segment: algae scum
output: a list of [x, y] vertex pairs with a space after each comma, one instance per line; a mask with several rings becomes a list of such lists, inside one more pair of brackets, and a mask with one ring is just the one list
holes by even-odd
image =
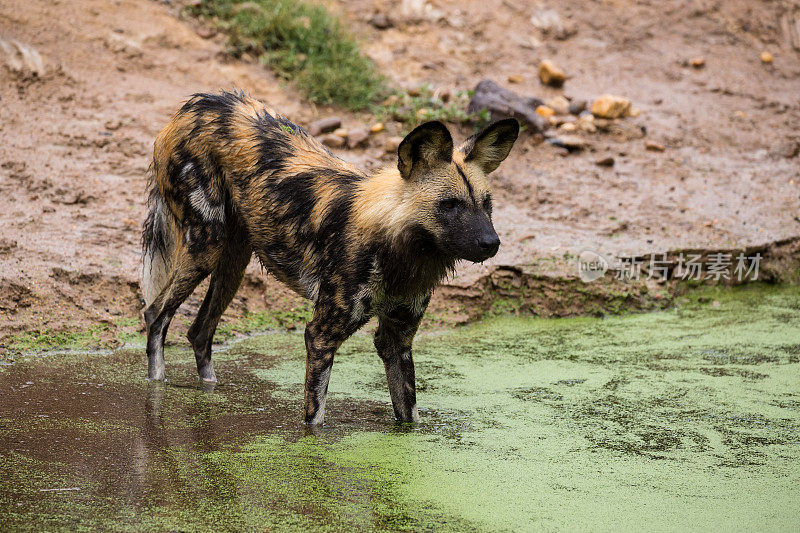
[[215, 355], [220, 383], [212, 392], [197, 385], [192, 354], [181, 348], [167, 352], [168, 382], [165, 387], [144, 382], [145, 360], [141, 350], [26, 358], [0, 371], [0, 529], [49, 529], [290, 530], [311, 528], [330, 530], [723, 529], [796, 530], [800, 525], [800, 289], [758, 287], [722, 292], [705, 292], [669, 312], [605, 319], [496, 319], [450, 332], [422, 334], [415, 343], [421, 423], [415, 426], [395, 426], [381, 365], [366, 334], [350, 340], [337, 356], [331, 383], [326, 427], [313, 433], [300, 423], [304, 363], [302, 334], [273, 334], [247, 339]]

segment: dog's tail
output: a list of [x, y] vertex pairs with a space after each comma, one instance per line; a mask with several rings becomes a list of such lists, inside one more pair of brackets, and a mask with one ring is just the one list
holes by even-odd
[[167, 285], [172, 269], [179, 241], [179, 232], [178, 223], [152, 179], [148, 203], [149, 212], [143, 226], [142, 244], [143, 248], [143, 267], [141, 287], [146, 305], [148, 308]]

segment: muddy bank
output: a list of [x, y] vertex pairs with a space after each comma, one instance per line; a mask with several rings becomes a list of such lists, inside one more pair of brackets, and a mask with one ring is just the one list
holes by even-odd
[[220, 383], [212, 392], [197, 385], [192, 354], [182, 347], [167, 351], [167, 385], [151, 387], [144, 381], [145, 359], [142, 349], [107, 354], [29, 357], [0, 369], [0, 527], [30, 529], [74, 528], [235, 530], [292, 529], [366, 530], [563, 529], [797, 529], [800, 519], [795, 501], [800, 474], [800, 316], [797, 287], [750, 286], [731, 289], [707, 289], [670, 311], [603, 319], [494, 318], [450, 333], [423, 333], [415, 347], [421, 423], [413, 428], [393, 425], [384, 374], [367, 335], [358, 335], [344, 345], [333, 368], [325, 427], [310, 435], [300, 422], [304, 357], [300, 332], [253, 337], [215, 355]]
[[[398, 87], [410, 89], [425, 83], [438, 94], [472, 88], [486, 77], [519, 94], [550, 100], [565, 97], [588, 102], [606, 92], [628, 97], [641, 114], [581, 134], [582, 150], [567, 152], [526, 133], [493, 180], [496, 226], [504, 244], [495, 261], [459, 268], [458, 277], [440, 291], [433, 306], [440, 322], [463, 322], [501, 310], [550, 316], [594, 314], [660, 307], [681, 289], [656, 285], [578, 284], [571, 258], [584, 249], [637, 257], [673, 250], [744, 250], [797, 237], [800, 202], [796, 127], [800, 111], [795, 95], [800, 66], [793, 30], [799, 11], [785, 2], [735, 1], [697, 6], [688, 16], [684, 3], [591, 2], [582, 0], [554, 3], [451, 1], [390, 3], [362, 0], [328, 4], [362, 40], [362, 49]], [[16, 71], [5, 56], [0, 58], [3, 123], [0, 140], [0, 353], [15, 345], [28, 349], [111, 346], [140, 333], [138, 280], [140, 223], [144, 217], [144, 184], [155, 134], [190, 93], [239, 86], [303, 125], [336, 114], [346, 129], [368, 128], [377, 117], [308, 105], [292, 87], [252, 60], [231, 60], [223, 33], [211, 34], [180, 14], [180, 2], [90, 0], [75, 4], [17, 0], [0, 5], [2, 39], [19, 43], [42, 63]], [[227, 328], [251, 330], [261, 323], [300, 324], [305, 307], [252, 265], [244, 288], [223, 320]], [[406, 126], [388, 119], [383, 130], [355, 149], [336, 149], [338, 155], [369, 168], [394, 162], [383, 145]], [[540, 84], [537, 68], [542, 60], [552, 60], [568, 75], [563, 88]], [[198, 292], [176, 319], [172, 340], [179, 342], [203, 293]], [[795, 258], [772, 268], [775, 279], [793, 276]], [[524, 295], [500, 286], [507, 282], [525, 287]], [[690, 59], [703, 55], [703, 68], [692, 68]], [[758, 58], [763, 50], [775, 56], [769, 65]], [[460, 140], [473, 132], [466, 125], [455, 133]], [[375, 25], [375, 13], [387, 21]]]

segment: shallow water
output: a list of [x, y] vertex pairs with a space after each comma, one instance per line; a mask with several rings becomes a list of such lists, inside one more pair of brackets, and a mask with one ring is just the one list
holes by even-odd
[[752, 288], [702, 293], [671, 312], [605, 319], [496, 319], [453, 331], [421, 334], [415, 351], [421, 424], [394, 425], [383, 372], [366, 334], [348, 341], [337, 356], [330, 387], [326, 426], [312, 433], [300, 423], [304, 366], [302, 334], [270, 334], [245, 340], [214, 356], [220, 383], [213, 391], [203, 389], [195, 380], [193, 356], [181, 348], [167, 351], [168, 384], [147, 384], [143, 351], [129, 350], [108, 354], [30, 357], [0, 370], [0, 529], [70, 529], [283, 530], [300, 528], [390, 530], [658, 529], [797, 530], [800, 518], [800, 288]]

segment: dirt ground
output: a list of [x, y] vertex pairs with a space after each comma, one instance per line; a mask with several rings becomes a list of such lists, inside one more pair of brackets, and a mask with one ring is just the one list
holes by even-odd
[[[521, 265], [549, 275], [565, 254], [589, 248], [611, 254], [641, 254], [686, 248], [731, 250], [800, 237], [800, 132], [800, 4], [796, 1], [610, 1], [525, 2], [521, 0], [395, 1], [352, 0], [326, 3], [343, 17], [381, 71], [402, 88], [428, 83], [437, 88], [468, 89], [488, 77], [519, 93], [548, 99], [561, 94], [590, 101], [604, 92], [627, 96], [642, 114], [611, 125], [608, 131], [585, 135], [586, 150], [567, 155], [535, 136], [525, 135], [494, 177], [497, 228], [504, 245], [497, 257], [483, 265], [463, 265], [453, 284], [466, 288], [499, 265]], [[223, 37], [179, 17], [179, 2], [85, 0], [81, 2], [10, 0], [0, 3], [0, 38], [33, 47], [43, 59], [37, 76], [3, 67], [0, 93], [0, 342], [26, 330], [60, 330], [102, 323], [112, 328], [139, 315], [140, 225], [144, 215], [145, 178], [155, 135], [179, 104], [194, 92], [239, 86], [304, 126], [317, 117], [337, 114], [348, 125], [371, 124], [373, 117], [311, 106], [261, 65], [225, 58]], [[297, 305], [298, 300], [251, 265], [246, 283], [229, 314], [268, 307]], [[386, 132], [373, 136], [367, 148], [341, 152], [342, 157], [370, 166], [393, 162], [383, 151], [384, 138], [400, 130], [400, 124], [389, 124]], [[542, 87], [535, 72], [541, 59], [553, 59], [569, 76], [563, 90]], [[377, 29], [367, 21], [377, 12], [387, 15], [393, 27]], [[613, 167], [597, 166], [597, 159], [614, 157]], [[663, 145], [664, 151], [647, 150], [645, 140]], [[772, 64], [758, 59], [765, 50], [775, 55]], [[704, 68], [692, 68], [690, 60], [702, 55]]]

